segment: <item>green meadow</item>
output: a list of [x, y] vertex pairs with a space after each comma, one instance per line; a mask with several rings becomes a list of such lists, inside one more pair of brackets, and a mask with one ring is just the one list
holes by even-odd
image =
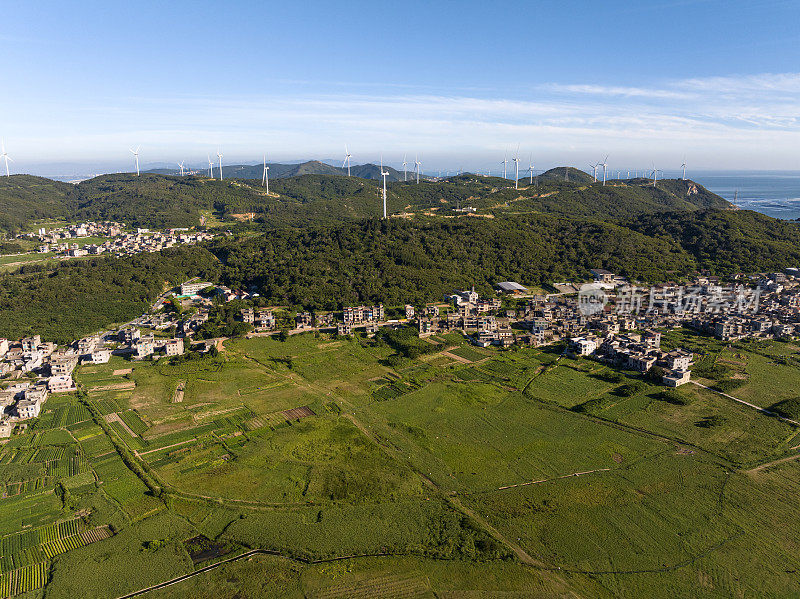
[[[582, 596], [586, 597], [785, 596], [800, 592], [793, 572], [800, 567], [795, 549], [800, 440], [795, 426], [691, 383], [673, 392], [595, 362], [561, 357], [559, 348], [476, 349], [454, 334], [420, 342], [426, 351], [411, 360], [383, 341], [360, 337], [338, 338], [312, 334], [227, 340], [219, 354], [136, 362], [114, 356], [108, 364], [77, 368], [78, 393], [50, 397], [40, 417], [0, 448], [0, 592], [69, 598], [90, 587], [94, 596], [121, 596], [257, 549], [267, 551], [232, 561], [144, 597], [474, 597], [500, 591], [514, 597]], [[781, 403], [789, 411], [800, 372], [797, 347], [781, 343], [724, 345], [684, 330], [665, 334], [665, 344], [693, 345], [702, 382], [710, 387], [732, 379], [730, 394], [763, 407]]]

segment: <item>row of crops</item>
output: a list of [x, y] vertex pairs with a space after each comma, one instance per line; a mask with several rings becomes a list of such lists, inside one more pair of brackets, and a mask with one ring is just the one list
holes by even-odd
[[80, 404], [76, 405], [70, 405], [60, 406], [52, 410], [47, 411], [40, 415], [39, 419], [36, 425], [37, 429], [54, 428], [60, 428], [70, 426], [91, 419], [91, 414], [88, 409], [83, 405]]
[[70, 520], [50, 524], [0, 538], [0, 571], [5, 572], [25, 566], [38, 561], [42, 561], [47, 556], [43, 546], [71, 537], [79, 535], [85, 530], [86, 526], [82, 519], [75, 518]]
[[0, 597], [7, 597], [20, 594], [37, 589], [43, 588], [47, 581], [47, 565], [44, 561], [39, 563], [33, 564], [0, 575]]

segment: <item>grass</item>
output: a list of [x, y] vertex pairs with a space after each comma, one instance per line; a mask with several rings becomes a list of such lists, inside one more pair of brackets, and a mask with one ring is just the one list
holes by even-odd
[[[559, 349], [477, 350], [452, 335], [443, 340], [455, 355], [477, 363], [467, 364], [435, 354], [398, 359], [395, 350], [379, 340], [337, 339], [304, 333], [281, 341], [268, 337], [228, 340], [219, 356], [183, 362], [130, 362], [115, 356], [109, 364], [78, 368], [75, 375], [100, 421], [73, 394], [51, 398], [38, 422], [0, 448], [0, 480], [16, 494], [0, 499], [0, 536], [42, 529], [80, 513], [90, 528], [111, 525], [116, 535], [81, 548], [77, 540], [49, 542], [47, 555], [30, 544], [11, 565], [48, 564], [47, 597], [118, 596], [194, 569], [184, 541], [202, 534], [214, 543], [274, 550], [291, 557], [316, 560], [357, 554], [386, 555], [315, 564], [262, 556], [228, 565], [149, 596], [229, 597], [266, 596], [477, 596], [499, 591], [518, 597], [566, 595], [635, 597], [789, 595], [796, 591], [797, 485], [800, 460], [750, 471], [760, 463], [796, 455], [797, 428], [691, 384], [665, 398], [660, 387], [643, 382], [632, 396], [622, 396], [615, 388], [641, 378], [628, 372], [622, 382], [611, 383], [599, 375], [609, 369], [589, 360], [559, 359]], [[664, 346], [691, 346], [708, 376], [744, 380], [734, 395], [762, 406], [800, 395], [798, 347], [780, 343], [727, 345], [681, 330], [664, 334]], [[487, 534], [483, 521], [536, 558], [563, 570], [551, 572], [525, 568], [511, 558], [510, 549]], [[282, 411], [308, 405], [315, 415], [286, 423]], [[99, 417], [117, 413], [134, 437], [119, 423], [106, 423]], [[186, 383], [183, 402], [171, 401], [180, 382]], [[477, 520], [453, 507], [454, 496], [476, 516]], [[106, 429], [128, 447], [118, 452]], [[113, 375], [113, 371], [132, 367], [130, 375]]]

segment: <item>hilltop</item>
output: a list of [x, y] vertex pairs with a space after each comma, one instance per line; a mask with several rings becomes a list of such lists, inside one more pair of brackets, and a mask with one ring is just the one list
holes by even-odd
[[[312, 160], [297, 164], [268, 163], [270, 180], [294, 177], [305, 175], [340, 175], [347, 176], [347, 169], [335, 166], [316, 160]], [[223, 177], [228, 178], [253, 179], [261, 181], [263, 173], [263, 163], [254, 165], [223, 165]], [[368, 179], [377, 179], [381, 178], [379, 165], [368, 163], [351, 166], [350, 173], [352, 177]], [[384, 170], [389, 173], [386, 181], [403, 181], [403, 173], [385, 165]], [[155, 174], [171, 175], [175, 176], [179, 175], [179, 169], [153, 169], [145, 172]], [[214, 173], [218, 178], [218, 167], [214, 165]], [[202, 174], [206, 169], [202, 169], [198, 174]]]
[[[212, 215], [224, 221], [256, 220], [274, 227], [306, 225], [312, 223], [334, 223], [380, 215], [380, 181], [366, 177], [331, 174], [303, 174], [271, 180], [269, 195], [258, 180], [230, 177], [221, 181], [204, 176], [179, 176], [144, 173], [138, 177], [128, 173], [99, 176], [73, 185], [25, 175], [0, 178], [0, 230], [14, 232], [38, 219], [51, 218], [74, 220], [118, 220], [133, 226], [157, 228], [197, 226], [202, 215]], [[655, 187], [646, 179], [594, 183], [586, 172], [581, 182], [578, 169], [569, 169], [569, 181], [558, 178], [561, 168], [548, 171], [529, 184], [529, 180], [520, 180], [519, 190], [507, 179], [466, 174], [443, 179], [389, 183], [387, 203], [390, 214], [455, 217], [466, 215], [457, 209], [471, 208], [477, 215], [494, 216], [539, 213], [594, 219], [622, 219], [659, 212], [733, 208], [731, 204], [693, 181], [663, 180]], [[363, 165], [359, 169], [379, 168], [372, 165]]]

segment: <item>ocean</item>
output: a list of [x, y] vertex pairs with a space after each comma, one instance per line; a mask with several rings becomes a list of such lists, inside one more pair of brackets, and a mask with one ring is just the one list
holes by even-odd
[[699, 172], [693, 173], [687, 172], [687, 178], [694, 180], [729, 201], [736, 203], [740, 208], [757, 211], [772, 217], [783, 219], [800, 219], [800, 172], [794, 171], [768, 172]]

